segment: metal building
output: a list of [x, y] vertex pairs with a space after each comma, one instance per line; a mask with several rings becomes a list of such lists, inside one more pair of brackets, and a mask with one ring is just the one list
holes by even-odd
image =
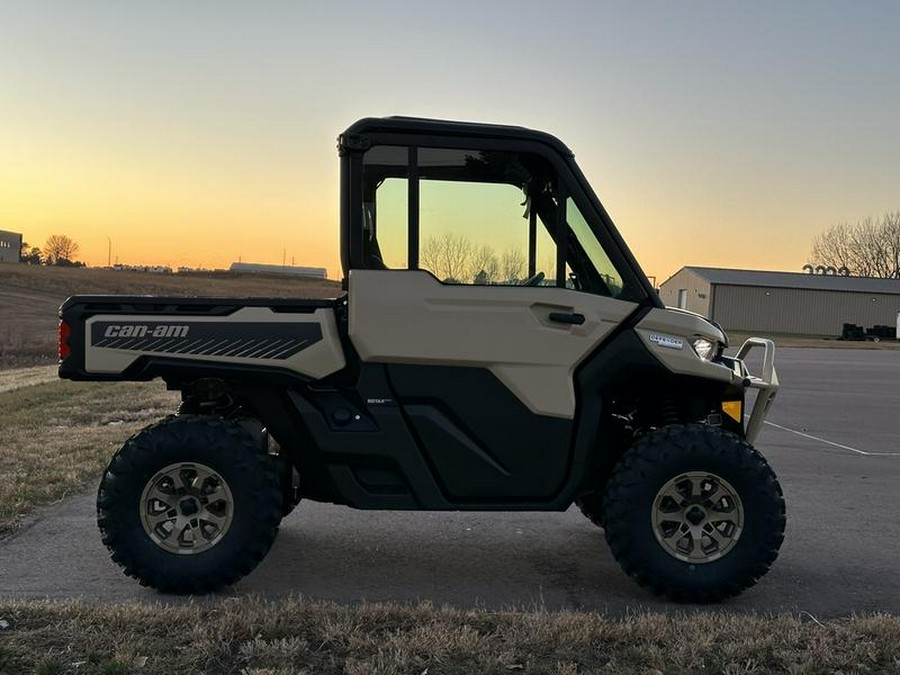
[[0, 230], [0, 263], [10, 262], [15, 263], [20, 262], [20, 256], [22, 241], [22, 234]]
[[900, 309], [900, 280], [820, 275], [800, 273], [759, 271], [695, 267], [685, 267], [661, 284], [660, 297], [666, 305], [694, 311], [712, 319], [727, 329], [749, 332], [825, 336], [841, 336], [844, 322], [868, 327], [879, 325], [895, 326]]

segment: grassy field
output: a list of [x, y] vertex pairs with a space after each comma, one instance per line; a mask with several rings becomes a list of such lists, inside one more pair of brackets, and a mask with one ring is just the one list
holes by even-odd
[[821, 623], [810, 617], [742, 617], [720, 613], [658, 615], [644, 613], [616, 620], [588, 613], [467, 611], [421, 605], [409, 607], [379, 604], [350, 607], [295, 599], [276, 603], [244, 598], [180, 606], [138, 605], [99, 606], [82, 603], [0, 603], [0, 614], [11, 626], [0, 634], [0, 673], [239, 673], [249, 675], [300, 673], [363, 675], [452, 675], [517, 673], [567, 675], [602, 673], [654, 675], [665, 673], [798, 673], [900, 673], [900, 618], [878, 615]]
[[221, 273], [200, 273], [171, 275], [89, 268], [61, 268], [7, 264], [0, 266], [0, 370], [51, 362], [55, 359], [56, 343], [57, 309], [67, 297], [74, 294], [114, 294], [227, 297], [333, 297], [341, 293], [337, 282], [265, 275]]
[[[178, 394], [166, 391], [163, 383], [81, 383], [54, 381], [23, 386], [0, 393], [0, 483], [0, 538], [14, 529], [19, 520], [34, 508], [95, 487], [107, 462], [127, 437], [143, 426], [174, 411], [178, 403]], [[16, 370], [0, 374], [0, 391], [6, 379], [13, 380]]]

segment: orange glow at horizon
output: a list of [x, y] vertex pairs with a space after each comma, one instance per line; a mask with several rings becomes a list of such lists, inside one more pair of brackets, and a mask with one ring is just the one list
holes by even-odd
[[335, 152], [330, 153], [330, 167], [307, 175], [300, 172], [301, 160], [277, 173], [274, 169], [236, 170], [235, 166], [204, 166], [201, 160], [189, 157], [175, 158], [168, 163], [153, 158], [149, 147], [139, 148], [137, 159], [88, 152], [65, 140], [53, 152], [38, 153], [24, 146], [14, 161], [15, 171], [3, 175], [3, 191], [0, 195], [0, 228], [21, 232], [27, 244], [40, 247], [51, 234], [66, 234], [80, 245], [77, 259], [91, 266], [104, 266], [110, 263], [220, 269], [236, 261], [325, 267], [330, 278], [340, 278], [338, 246], [338, 160]]
[[563, 12], [540, 3], [486, 3], [464, 0], [452, 14], [426, 3], [319, 3], [118, 3], [49, 1], [42, 3], [5, 3], [0, 13], [0, 229], [21, 232], [28, 244], [41, 246], [50, 234], [66, 234], [80, 245], [79, 259], [95, 267], [118, 261], [124, 264], [223, 268], [240, 261], [325, 267], [330, 278], [339, 278], [339, 166], [334, 137], [359, 117], [397, 114], [521, 125], [554, 133], [575, 151], [579, 164], [643, 269], [659, 283], [685, 265], [800, 271], [815, 234], [833, 225], [900, 209], [900, 126], [898, 81], [900, 4], [819, 3], [673, 4], [571, 2]]

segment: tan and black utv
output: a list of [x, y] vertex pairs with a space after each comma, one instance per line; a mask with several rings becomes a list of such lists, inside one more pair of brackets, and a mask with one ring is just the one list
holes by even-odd
[[[653, 592], [688, 601], [710, 601], [737, 594], [765, 574], [784, 539], [785, 509], [781, 488], [768, 464], [752, 445], [778, 387], [771, 341], [751, 338], [733, 359], [722, 355], [728, 341], [721, 328], [702, 317], [663, 306], [565, 145], [551, 135], [517, 127], [404, 118], [362, 119], [341, 135], [341, 251], [346, 294], [336, 299], [302, 300], [72, 296], [60, 309], [60, 377], [79, 380], [163, 380], [183, 396], [178, 412], [131, 437], [112, 459], [98, 490], [98, 520], [104, 542], [126, 573], [164, 592], [209, 592], [248, 574], [268, 552], [283, 516], [303, 498], [376, 510], [565, 510], [575, 504], [601, 528], [623, 570]], [[749, 374], [742, 357], [755, 345], [765, 351], [760, 377]], [[757, 389], [752, 409], [744, 400], [749, 388]]]

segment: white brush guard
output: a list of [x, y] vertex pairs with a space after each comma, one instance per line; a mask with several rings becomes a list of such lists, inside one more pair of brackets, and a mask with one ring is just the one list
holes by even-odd
[[[759, 390], [746, 425], [745, 436], [750, 443], [754, 443], [779, 388], [779, 381], [774, 365], [775, 346], [773, 341], [765, 338], [751, 337], [745, 341], [735, 358], [742, 364], [744, 379], [749, 382], [748, 387]], [[745, 357], [756, 347], [762, 347], [764, 350], [761, 375], [758, 376], [750, 373], [745, 364]]]

